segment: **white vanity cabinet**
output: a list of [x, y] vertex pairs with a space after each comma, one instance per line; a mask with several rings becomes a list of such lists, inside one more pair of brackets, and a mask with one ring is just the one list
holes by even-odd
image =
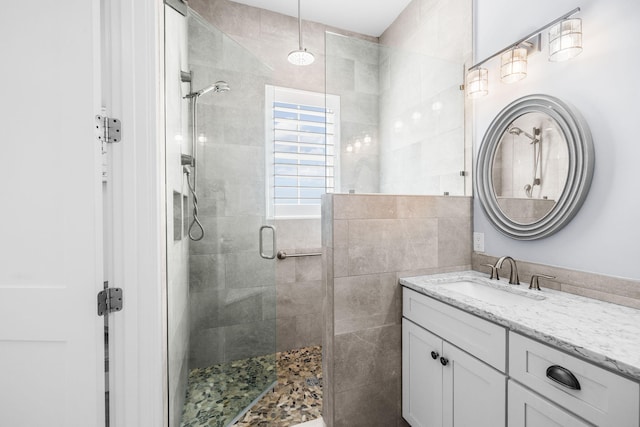
[[[638, 427], [640, 420], [640, 384], [549, 346], [533, 340], [514, 332], [509, 332], [509, 404], [508, 413], [509, 427], [586, 426], [595, 425], [601, 427]], [[578, 414], [579, 418], [569, 413]]]
[[403, 417], [414, 427], [466, 426], [483, 427], [505, 427], [506, 378], [504, 374], [506, 353], [506, 330], [500, 327], [413, 291], [405, 288], [403, 294]]
[[[640, 311], [634, 309], [553, 290], [528, 291], [497, 282], [478, 272], [455, 272], [401, 279], [403, 295], [402, 415], [414, 427], [640, 427]], [[439, 363], [441, 356], [446, 359], [445, 365]]]

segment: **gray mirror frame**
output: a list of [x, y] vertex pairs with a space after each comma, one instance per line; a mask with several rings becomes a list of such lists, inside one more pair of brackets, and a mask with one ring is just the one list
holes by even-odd
[[[498, 231], [511, 238], [521, 240], [532, 240], [547, 237], [555, 233], [565, 226], [576, 214], [586, 198], [593, 176], [595, 157], [591, 133], [587, 124], [577, 110], [559, 99], [548, 95], [534, 94], [517, 99], [502, 110], [491, 123], [482, 141], [477, 158], [475, 179], [476, 191], [485, 214]], [[513, 221], [503, 213], [499, 206], [494, 192], [492, 172], [495, 155], [503, 135], [513, 121], [524, 114], [534, 112], [546, 114], [556, 121], [567, 142], [569, 157], [569, 165], [567, 179], [564, 189], [556, 204], [550, 212], [539, 220], [530, 224], [523, 224]]]

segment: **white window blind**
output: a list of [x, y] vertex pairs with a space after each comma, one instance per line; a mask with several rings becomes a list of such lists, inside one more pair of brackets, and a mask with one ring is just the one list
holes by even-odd
[[268, 197], [267, 204], [269, 217], [278, 218], [320, 217], [320, 201], [322, 194], [335, 191], [337, 175], [337, 146], [339, 127], [339, 97], [325, 94], [271, 86], [267, 86], [267, 167]]

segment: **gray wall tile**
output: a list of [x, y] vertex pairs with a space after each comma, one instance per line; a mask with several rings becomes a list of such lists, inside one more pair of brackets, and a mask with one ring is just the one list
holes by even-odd
[[[328, 426], [407, 426], [401, 417], [401, 288], [397, 280], [401, 275], [434, 273], [464, 269], [471, 265], [471, 219], [469, 198], [418, 196], [350, 195], [334, 194], [328, 197], [333, 209], [327, 209], [327, 226], [322, 230], [333, 233], [331, 241], [336, 248], [324, 248], [327, 255], [324, 260], [327, 280], [325, 326], [323, 346], [330, 351], [332, 357], [324, 362], [326, 391], [332, 399], [322, 412]], [[384, 395], [379, 394], [381, 387], [385, 389]]]

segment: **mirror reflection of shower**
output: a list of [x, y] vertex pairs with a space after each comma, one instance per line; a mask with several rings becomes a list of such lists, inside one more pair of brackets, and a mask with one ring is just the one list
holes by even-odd
[[523, 187], [528, 198], [532, 198], [534, 186], [540, 186], [542, 181], [541, 154], [542, 154], [541, 127], [533, 127], [533, 135], [515, 126], [511, 126], [508, 130], [508, 133], [517, 136], [522, 134], [531, 140], [530, 144], [533, 145], [533, 175], [531, 184], [527, 184]]
[[193, 241], [198, 241], [203, 239], [205, 235], [205, 231], [198, 217], [198, 199], [196, 190], [197, 166], [197, 131], [198, 127], [197, 120], [197, 115], [198, 99], [202, 96], [210, 92], [219, 93], [230, 91], [228, 83], [224, 81], [218, 81], [206, 87], [194, 92], [191, 88], [192, 79], [193, 75], [192, 72], [181, 72], [181, 78], [182, 82], [188, 82], [190, 86], [190, 92], [183, 98], [191, 100], [192, 126], [192, 156], [182, 155], [183, 172], [186, 176], [187, 185], [192, 196], [193, 204], [193, 219], [188, 230], [188, 236]]

